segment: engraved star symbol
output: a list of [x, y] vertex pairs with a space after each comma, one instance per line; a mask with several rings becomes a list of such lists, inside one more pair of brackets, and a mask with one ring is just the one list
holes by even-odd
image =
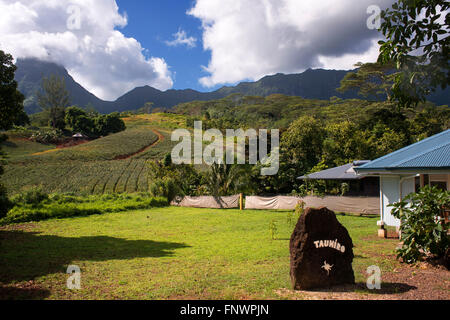
[[320, 268], [322, 268], [326, 271], [327, 271], [329, 277], [329, 274], [332, 269], [332, 267], [335, 265], [330, 265], [325, 261], [323, 266]]

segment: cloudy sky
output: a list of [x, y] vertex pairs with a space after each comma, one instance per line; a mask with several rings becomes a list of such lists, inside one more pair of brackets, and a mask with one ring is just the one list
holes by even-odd
[[137, 86], [149, 85], [161, 90], [190, 88], [205, 91], [247, 80], [257, 80], [266, 75], [278, 73], [298, 73], [310, 68], [349, 69], [357, 62], [375, 61], [377, 56], [379, 33], [369, 28], [373, 5], [383, 8], [390, 6], [394, 0], [151, 0], [0, 0], [0, 49], [12, 53], [15, 58], [33, 57], [59, 63], [66, 67], [75, 80], [102, 99], [113, 100]]

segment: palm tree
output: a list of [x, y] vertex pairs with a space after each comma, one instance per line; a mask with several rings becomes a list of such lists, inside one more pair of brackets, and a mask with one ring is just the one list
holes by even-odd
[[238, 165], [234, 164], [230, 165], [223, 162], [219, 164], [215, 162], [212, 166], [210, 171], [207, 176], [207, 186], [210, 193], [214, 196], [224, 196], [232, 194], [236, 191], [236, 187], [242, 171]]

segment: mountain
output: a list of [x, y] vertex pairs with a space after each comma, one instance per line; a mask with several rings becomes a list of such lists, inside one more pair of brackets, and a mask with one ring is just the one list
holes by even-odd
[[215, 92], [224, 96], [235, 93], [239, 93], [251, 96], [267, 96], [273, 94], [282, 94], [292, 96], [300, 96], [306, 99], [312, 99], [327, 100], [334, 96], [341, 98], [356, 98], [356, 92], [351, 92], [344, 94], [338, 93], [335, 89], [340, 87], [340, 82], [349, 71], [343, 71], [316, 69], [309, 69], [300, 74], [278, 74], [265, 77], [256, 82], [243, 82], [234, 87], [224, 87]]
[[[71, 104], [81, 106], [91, 105], [101, 113], [119, 112], [138, 109], [142, 107], [148, 102], [154, 102], [154, 107], [168, 109], [178, 104], [197, 100], [206, 101], [220, 99], [236, 93], [248, 96], [266, 96], [277, 93], [292, 96], [300, 96], [306, 99], [314, 99], [327, 100], [334, 96], [345, 99], [360, 98], [355, 91], [342, 94], [337, 92], [336, 88], [340, 87], [340, 82], [349, 71], [337, 70], [309, 69], [299, 74], [278, 74], [265, 77], [255, 82], [243, 82], [235, 86], [226, 86], [212, 92], [200, 92], [190, 89], [161, 91], [149, 86], [139, 87], [134, 89], [120, 97], [115, 101], [105, 101], [98, 98], [80, 85], [71, 77], [65, 68], [53, 63], [40, 61], [35, 59], [18, 59], [17, 63], [16, 80], [19, 85], [19, 90], [26, 96], [25, 107], [26, 112], [33, 113], [40, 111], [37, 101], [37, 92], [41, 86], [42, 78], [55, 74], [64, 78], [67, 88], [71, 95]], [[439, 90], [428, 99], [438, 105], [450, 105], [450, 87], [446, 91]]]
[[15, 78], [18, 83], [18, 89], [25, 95], [26, 99], [24, 104], [26, 113], [35, 113], [41, 110], [37, 102], [37, 93], [41, 87], [42, 79], [53, 74], [64, 78], [67, 90], [70, 92], [71, 98], [71, 104], [75, 105], [84, 106], [90, 104], [99, 110], [105, 110], [109, 107], [113, 108], [112, 104], [104, 101], [98, 98], [85, 89], [74, 80], [69, 74], [65, 68], [56, 64], [33, 59], [18, 59], [16, 64], [17, 68]]

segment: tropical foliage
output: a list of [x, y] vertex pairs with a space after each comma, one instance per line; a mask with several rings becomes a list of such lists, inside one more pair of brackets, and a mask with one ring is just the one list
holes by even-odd
[[134, 194], [117, 194], [98, 196], [76, 196], [68, 194], [55, 194], [49, 195], [38, 188], [32, 188], [12, 198], [13, 207], [3, 219], [0, 219], [0, 225], [5, 224], [29, 222], [58, 218], [58, 219], [71, 217], [95, 215], [114, 212], [119, 212], [142, 209], [148, 209], [154, 207], [162, 207], [168, 204], [167, 199], [159, 197], [151, 197], [148, 193]]
[[[15, 72], [17, 68], [14, 64], [12, 56], [0, 50], [0, 131], [11, 129], [15, 125], [26, 124], [29, 120], [23, 109], [24, 96], [17, 89], [18, 85], [14, 78]], [[0, 182], [0, 218], [5, 215], [10, 208], [11, 205], [8, 199], [7, 191], [2, 182]], [[0, 148], [0, 177], [4, 172], [3, 166], [4, 162], [5, 154]], [[0, 134], [0, 145], [7, 140], [7, 136], [1, 133]]]
[[106, 115], [102, 115], [95, 112], [88, 112], [80, 108], [74, 106], [66, 109], [65, 114], [65, 124], [71, 127], [73, 132], [80, 133], [92, 137], [106, 136], [113, 133], [117, 133], [125, 130], [126, 128], [124, 121], [120, 118], [120, 114], [116, 112]]
[[450, 3], [445, 0], [398, 0], [392, 6], [381, 13], [381, 30], [387, 41], [380, 41], [381, 48], [378, 61], [384, 64], [395, 63], [397, 71], [392, 88], [392, 96], [400, 108], [414, 106], [418, 103], [425, 100], [427, 95], [439, 88], [445, 89], [450, 83], [450, 65], [449, 61], [450, 35]]
[[441, 190], [436, 187], [432, 187], [426, 186], [416, 193], [412, 193], [399, 202], [394, 204], [392, 212], [393, 216], [400, 220], [401, 224], [401, 236], [403, 243], [402, 247], [398, 251], [398, 256], [408, 263], [412, 263], [416, 262], [426, 254], [431, 254], [441, 258], [450, 246], [450, 239], [448, 232], [450, 224], [445, 222], [442, 216], [443, 208], [450, 206], [450, 192]]

